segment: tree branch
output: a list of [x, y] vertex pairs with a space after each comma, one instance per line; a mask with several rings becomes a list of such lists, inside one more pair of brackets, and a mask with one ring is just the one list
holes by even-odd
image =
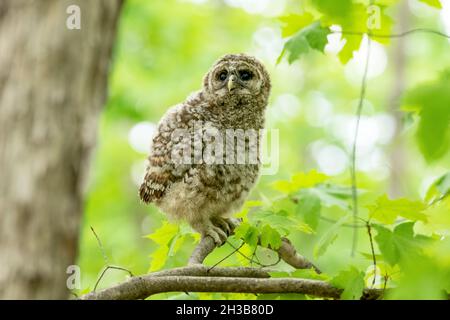
[[[79, 297], [84, 300], [93, 299], [109, 299], [113, 300], [144, 299], [154, 294], [166, 292], [217, 292], [240, 293], [295, 293], [312, 295], [317, 297], [339, 299], [342, 290], [333, 286], [327, 282], [317, 280], [293, 278], [270, 278], [269, 269], [265, 268], [237, 267], [209, 267], [203, 265], [203, 261], [216, 247], [215, 243], [211, 237], [204, 237], [195, 248], [186, 267], [165, 270], [141, 276], [132, 277], [126, 281], [106, 289]], [[287, 238], [282, 238], [282, 244], [278, 249], [274, 250], [282, 260], [297, 269], [313, 268], [319, 273], [321, 272], [315, 265], [299, 254], [295, 248]], [[382, 296], [383, 290], [375, 289], [365, 289], [362, 299], [377, 299]]]
[[284, 278], [270, 279], [227, 277], [208, 277], [186, 276], [169, 276], [157, 277], [146, 276], [132, 278], [126, 282], [99, 292], [93, 292], [82, 297], [82, 299], [117, 300], [142, 299], [158, 293], [179, 291], [184, 292], [190, 291], [195, 292], [218, 292], [241, 293], [301, 293], [324, 297], [335, 298], [339, 298], [340, 290], [334, 288], [325, 282], [313, 280]]
[[[269, 269], [263, 268], [239, 267], [210, 267], [202, 265], [204, 259], [216, 247], [211, 237], [204, 237], [194, 250], [187, 267], [165, 270], [141, 276], [132, 277], [126, 281], [106, 289], [84, 295], [79, 299], [88, 300], [101, 300], [106, 299], [117, 300], [144, 299], [154, 294], [166, 292], [217, 292], [240, 293], [295, 293], [312, 295], [317, 297], [339, 299], [342, 290], [324, 281], [294, 278], [270, 278]], [[314, 265], [298, 253], [287, 238], [283, 238], [281, 247], [276, 251], [285, 262], [296, 268], [315, 268], [317, 272], [321, 272]], [[374, 289], [365, 289], [362, 299], [379, 299], [382, 295], [384, 290]]]
[[203, 262], [206, 258], [216, 247], [216, 245], [214, 241], [211, 237], [207, 236], [208, 237], [202, 237], [202, 238], [197, 246], [196, 246], [191, 255], [188, 262], [188, 265], [192, 265], [203, 264]]
[[[92, 292], [81, 297], [84, 300], [119, 300], [142, 299], [158, 293], [169, 292], [217, 292], [240, 293], [296, 293], [312, 295], [318, 297], [339, 299], [342, 290], [334, 287], [330, 284], [324, 281], [294, 278], [283, 278], [267, 279], [271, 276], [264, 269], [237, 267], [218, 267], [213, 269], [200, 265], [186, 267], [168, 270], [142, 276], [133, 277], [122, 283], [98, 292]], [[368, 299], [376, 299], [381, 297], [383, 290], [375, 289], [366, 289], [363, 298]]]
[[282, 238], [282, 244], [277, 251], [281, 259], [287, 263], [295, 268], [300, 269], [308, 269], [313, 268], [317, 273], [321, 273], [320, 269], [315, 266], [314, 264], [298, 253], [295, 248], [287, 238]]
[[165, 270], [149, 274], [147, 276], [155, 277], [172, 276], [183, 276], [224, 277], [238, 277], [261, 278], [270, 278], [269, 270], [260, 268], [242, 267], [219, 267], [211, 268], [207, 266], [201, 265], [194, 265], [190, 266]]

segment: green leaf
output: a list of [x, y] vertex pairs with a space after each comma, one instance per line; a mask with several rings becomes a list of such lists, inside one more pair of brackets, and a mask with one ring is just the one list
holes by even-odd
[[387, 6], [391, 6], [396, 4], [401, 0], [375, 0], [374, 3], [376, 5]]
[[435, 8], [442, 9], [442, 6], [439, 0], [419, 0], [419, 1], [429, 5], [430, 6], [434, 7]]
[[436, 186], [439, 191], [442, 195], [444, 195], [450, 192], [450, 172], [447, 173], [439, 178], [435, 183]]
[[426, 207], [422, 202], [418, 201], [412, 201], [408, 199], [404, 198], [394, 199], [396, 200], [390, 200], [387, 195], [383, 195], [376, 200], [374, 205], [370, 205], [366, 206], [369, 211], [369, 217], [378, 221], [385, 224], [391, 224], [395, 222], [398, 216], [406, 218], [410, 220], [417, 221], [417, 220], [426, 221], [427, 217], [423, 212]]
[[251, 257], [255, 251], [255, 247], [253, 246], [251, 246], [246, 243], [244, 243], [244, 244], [239, 250], [242, 254], [243, 255], [239, 254], [236, 255], [237, 259], [241, 265], [245, 266], [246, 265], [250, 265], [250, 261], [249, 261], [248, 257]]
[[304, 195], [299, 198], [297, 206], [297, 213], [304, 217], [304, 221], [314, 230], [316, 230], [319, 221], [321, 208], [321, 204], [320, 200], [316, 194], [310, 192], [306, 192]]
[[252, 222], [256, 223], [260, 222], [268, 224], [275, 228], [286, 228], [295, 222], [289, 217], [289, 213], [284, 210], [280, 210], [275, 212], [270, 210], [263, 211], [256, 211], [252, 217]]
[[240, 212], [235, 214], [236, 219], [237, 218], [240, 218], [244, 220], [247, 216], [247, 215], [251, 208], [264, 206], [263, 205], [265, 204], [261, 201], [255, 200], [250, 200], [245, 202]]
[[362, 36], [358, 35], [348, 35], [347, 37], [346, 35], [346, 40], [345, 44], [339, 53], [338, 56], [342, 64], [347, 64], [353, 57], [355, 51], [359, 50], [362, 40]]
[[309, 25], [314, 21], [314, 17], [309, 13], [305, 13], [301, 15], [296, 14], [292, 14], [280, 17], [279, 19], [282, 23], [282, 37], [287, 37], [292, 35], [299, 31], [301, 29]]
[[309, 45], [307, 40], [305, 36], [300, 32], [292, 38], [285, 44], [284, 48], [280, 57], [284, 55], [287, 51], [289, 53], [288, 57], [288, 61], [290, 65], [292, 63], [300, 57], [300, 55], [307, 53], [309, 50]]
[[[316, 195], [321, 201], [322, 206], [331, 207], [336, 206], [346, 210], [350, 208], [349, 200], [350, 200], [352, 196], [352, 192], [350, 187], [344, 187], [336, 185], [326, 184], [322, 184], [310, 189], [307, 191]], [[358, 195], [362, 193], [361, 190], [358, 190]]]
[[186, 238], [184, 235], [178, 234], [174, 236], [170, 242], [169, 249], [167, 255], [170, 257], [174, 256], [178, 251], [181, 247], [183, 243]]
[[398, 225], [393, 231], [379, 225], [372, 225], [377, 232], [377, 234], [374, 238], [383, 256], [385, 261], [392, 265], [399, 263], [402, 259], [414, 257], [420, 253], [423, 247], [423, 245], [430, 241], [430, 238], [424, 236], [418, 235], [415, 236], [413, 230], [414, 222], [407, 222]]
[[450, 72], [448, 71], [443, 73], [441, 77], [436, 81], [419, 86], [408, 92], [404, 100], [403, 110], [408, 111], [413, 111], [417, 112], [420, 118], [416, 135], [419, 147], [423, 155], [427, 162], [431, 162], [440, 159], [447, 153], [450, 146], [450, 90], [447, 89], [450, 87]]
[[436, 300], [440, 299], [444, 300], [448, 300], [448, 291], [450, 287], [450, 272], [448, 268], [445, 268], [438, 264], [438, 259], [429, 257], [424, 255], [420, 255], [411, 260], [408, 261], [402, 264], [402, 273], [400, 278], [397, 282], [396, 287], [389, 291], [386, 296], [387, 299], [393, 299], [398, 300], [402, 299], [415, 300]]
[[[359, 49], [363, 38], [363, 33], [369, 31], [367, 24], [369, 20], [369, 14], [371, 14], [370, 18], [373, 18], [371, 13], [367, 12], [367, 6], [363, 4], [354, 2], [350, 0], [339, 1], [331, 0], [313, 0], [313, 5], [324, 15], [321, 19], [323, 25], [331, 26], [332, 25], [339, 25], [342, 29], [342, 36], [345, 41], [344, 45], [338, 56], [341, 62], [345, 64], [352, 58], [355, 51]], [[385, 14], [386, 7], [382, 3], [378, 3], [380, 9], [379, 24], [379, 28], [371, 30], [373, 34], [390, 34], [393, 22], [391, 18]], [[376, 41], [385, 44], [389, 42], [389, 38], [383, 37], [373, 37]]]
[[312, 0], [312, 4], [322, 13], [329, 16], [338, 16], [344, 18], [348, 16], [352, 9], [352, 0], [342, 0], [338, 1], [332, 0]]
[[428, 189], [424, 198], [424, 200], [426, 203], [430, 203], [435, 200], [439, 198], [441, 195], [436, 185], [433, 183]]
[[312, 170], [306, 173], [301, 172], [293, 175], [291, 181], [282, 180], [274, 182], [272, 185], [273, 188], [286, 194], [290, 194], [295, 192], [301, 189], [310, 188], [315, 186], [329, 179], [327, 175], [320, 173], [315, 170]]
[[251, 227], [251, 225], [247, 222], [243, 222], [237, 226], [234, 231], [234, 235], [238, 238], [242, 238], [243, 239]]
[[299, 31], [294, 35], [286, 42], [282, 52], [276, 62], [279, 63], [283, 57], [283, 56], [288, 55], [288, 60], [289, 64], [300, 58], [299, 57], [303, 54], [307, 53], [311, 49], [323, 52], [327, 41], [327, 37], [330, 32], [329, 28], [322, 27], [319, 22], [315, 22], [304, 28]]
[[290, 181], [283, 180], [279, 180], [272, 183], [272, 188], [285, 194], [290, 194], [290, 193], [295, 191]]
[[295, 224], [295, 229], [296, 229], [304, 233], [309, 234], [314, 234], [315, 232], [315, 230], [311, 228], [308, 224], [300, 222], [296, 225]]
[[309, 46], [313, 49], [323, 53], [326, 45], [328, 41], [327, 37], [330, 32], [329, 28], [325, 28], [321, 26], [319, 22], [317, 22], [305, 31], [305, 36], [308, 42]]
[[180, 228], [176, 225], [171, 224], [165, 221], [161, 227], [156, 230], [151, 234], [145, 236], [145, 237], [150, 239], [160, 245], [167, 245], [171, 240], [178, 232]]
[[149, 270], [151, 272], [161, 269], [165, 264], [168, 257], [174, 254], [178, 250], [182, 243], [184, 237], [180, 238], [178, 233], [180, 229], [179, 226], [174, 225], [167, 222], [164, 222], [162, 226], [153, 233], [146, 236], [145, 237], [150, 239], [157, 243], [159, 246], [150, 256], [151, 260]]
[[159, 270], [164, 267], [168, 257], [169, 248], [165, 245], [161, 245], [160, 247], [153, 252], [150, 256], [151, 260], [149, 270], [149, 272], [153, 272]]
[[251, 227], [245, 236], [243, 240], [248, 244], [253, 247], [256, 247], [258, 243], [259, 237], [259, 232], [257, 228], [255, 227]]
[[274, 200], [270, 205], [270, 211], [277, 212], [281, 211], [285, 211], [287, 213], [286, 214], [291, 212], [295, 214], [297, 205], [292, 199], [292, 197], [288, 196], [284, 196], [286, 197], [281, 197]]
[[435, 203], [427, 208], [425, 212], [426, 212], [428, 218], [426, 222], [423, 223], [421, 222], [416, 225], [416, 230], [419, 232], [430, 235], [435, 234], [444, 236], [448, 235], [450, 228], [450, 198], [449, 196]]
[[263, 204], [263, 202], [258, 200], [249, 200], [245, 202], [244, 207], [249, 208], [262, 206]]
[[314, 233], [314, 230], [307, 224], [297, 220], [290, 216], [289, 212], [285, 210], [272, 211], [270, 210], [263, 211], [258, 211], [253, 214], [251, 218], [251, 222], [256, 225], [261, 224], [259, 225], [267, 224], [274, 228], [283, 236], [285, 236], [292, 232], [299, 231], [309, 234]]
[[364, 280], [364, 273], [358, 270], [353, 266], [348, 270], [342, 271], [335, 277], [331, 280], [331, 284], [344, 290], [341, 294], [341, 299], [346, 300], [356, 300], [360, 299], [363, 293], [365, 283]]
[[329, 246], [334, 242], [338, 235], [340, 228], [343, 224], [347, 222], [350, 216], [346, 215], [340, 219], [333, 225], [332, 225], [322, 237], [317, 244], [314, 249], [314, 256], [316, 259], [325, 253]]
[[274, 229], [270, 226], [266, 224], [262, 229], [261, 234], [261, 245], [264, 247], [270, 248], [275, 250], [279, 248], [281, 245], [281, 235]]
[[309, 188], [321, 183], [322, 183], [330, 178], [326, 174], [320, 173], [315, 170], [312, 170], [306, 173], [301, 172], [296, 174], [292, 177], [292, 182], [294, 186], [296, 189], [305, 188]]
[[436, 201], [443, 196], [444, 196], [450, 193], [450, 172], [448, 172], [437, 179], [431, 184], [425, 196], [425, 200], [427, 203], [431, 203], [434, 201]]
[[253, 247], [256, 247], [258, 243], [259, 237], [259, 232], [257, 228], [245, 222], [242, 222], [235, 230], [235, 236], [242, 239], [246, 243]]
[[[400, 278], [401, 272], [399, 265], [392, 266], [382, 260], [382, 257], [377, 257], [377, 262], [375, 268], [373, 264], [366, 269], [365, 280], [366, 286], [372, 286], [374, 277], [378, 277], [377, 278], [382, 281], [376, 281], [374, 287], [380, 289], [386, 287], [384, 286], [389, 286], [389, 282], [396, 281]], [[372, 258], [369, 259], [372, 260]]]

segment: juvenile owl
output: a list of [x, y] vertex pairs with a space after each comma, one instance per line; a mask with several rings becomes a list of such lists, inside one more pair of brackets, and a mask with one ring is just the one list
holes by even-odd
[[230, 216], [242, 206], [249, 192], [256, 182], [259, 175], [260, 165], [259, 150], [260, 132], [264, 127], [264, 116], [271, 87], [269, 75], [262, 63], [252, 56], [241, 54], [228, 54], [216, 61], [203, 80], [203, 88], [189, 97], [184, 102], [169, 109], [161, 120], [153, 139], [144, 180], [140, 188], [140, 198], [146, 203], [153, 202], [173, 220], [185, 220], [204, 237], [211, 236], [217, 245], [223, 244], [234, 226]]

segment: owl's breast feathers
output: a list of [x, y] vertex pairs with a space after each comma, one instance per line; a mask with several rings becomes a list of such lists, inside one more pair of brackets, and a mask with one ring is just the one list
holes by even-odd
[[[264, 125], [264, 109], [259, 107], [257, 112], [243, 106], [239, 109], [206, 101], [202, 92], [198, 92], [190, 97], [183, 103], [169, 109], [160, 122], [151, 147], [147, 171], [139, 192], [141, 200], [146, 203], [162, 201], [170, 187], [180, 181], [194, 188], [201, 186], [204, 193], [211, 193], [215, 195], [209, 198], [218, 199], [217, 194], [226, 193], [231, 197], [227, 200], [232, 201], [240, 197], [242, 192], [246, 193], [255, 182], [258, 175], [259, 163], [255, 165], [224, 165], [218, 166], [214, 164], [206, 166], [199, 164], [186, 163], [179, 164], [173, 161], [172, 156], [174, 151], [186, 150], [186, 140], [174, 139], [173, 134], [175, 130], [182, 129], [192, 134], [196, 133], [195, 125], [198, 120], [204, 124], [208, 123], [224, 132], [228, 128], [234, 129], [241, 128], [246, 129], [250, 128], [259, 129]], [[191, 182], [193, 172], [196, 179]], [[207, 168], [208, 175], [203, 171]], [[234, 185], [240, 186], [235, 190]], [[257, 102], [264, 104], [263, 100]]]

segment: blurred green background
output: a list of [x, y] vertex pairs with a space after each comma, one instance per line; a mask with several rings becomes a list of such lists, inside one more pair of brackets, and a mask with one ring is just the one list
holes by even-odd
[[[324, 54], [313, 50], [291, 65], [285, 60], [275, 64], [285, 41], [281, 35], [281, 24], [277, 17], [301, 11], [303, 1], [275, 0], [151, 0], [126, 0], [123, 10], [109, 80], [109, 98], [101, 120], [97, 151], [94, 160], [85, 208], [78, 262], [82, 271], [82, 291], [92, 290], [105, 262], [100, 248], [89, 227], [94, 228], [102, 242], [109, 263], [129, 269], [135, 274], [147, 273], [150, 263], [150, 254], [158, 247], [153, 241], [144, 237], [161, 226], [165, 218], [154, 206], [145, 206], [140, 202], [137, 191], [143, 175], [151, 135], [159, 119], [169, 107], [182, 101], [193, 91], [200, 89], [203, 76], [215, 60], [225, 53], [252, 53], [264, 62], [272, 77], [273, 88], [267, 113], [267, 126], [279, 130], [279, 169], [276, 175], [262, 177], [251, 196], [252, 200], [277, 197], [271, 185], [274, 180], [287, 179], [295, 173], [315, 169], [330, 176], [334, 184], [350, 185], [349, 161], [366, 47], [362, 47], [347, 65], [340, 63], [336, 54], [342, 41], [339, 34], [331, 34]], [[412, 117], [398, 112], [397, 84], [409, 91], [424, 82], [434, 80], [441, 71], [450, 67], [449, 40], [425, 34], [416, 34], [403, 39], [405, 68], [404, 76], [398, 74], [398, 40], [393, 39], [388, 46], [373, 42], [367, 93], [358, 141], [357, 163], [359, 188], [370, 191], [361, 195], [361, 216], [366, 215], [364, 205], [386, 192], [392, 195], [420, 199], [434, 180], [449, 170], [450, 157], [448, 153], [430, 165], [424, 160], [415, 138], [418, 123]], [[408, 12], [408, 28], [423, 27], [450, 31], [450, 2], [445, 2], [442, 10], [436, 10], [416, 0], [411, 0]], [[367, 263], [360, 254], [350, 258], [351, 229], [343, 227], [331, 250], [314, 262], [330, 273], [351, 263], [365, 267]], [[313, 260], [313, 248], [323, 231], [331, 226], [327, 221], [320, 221], [316, 234], [297, 234], [290, 237], [303, 254]], [[193, 237], [166, 263], [165, 268], [185, 265], [194, 244]], [[125, 280], [127, 273], [117, 270], [110, 270], [100, 284], [100, 288]], [[233, 250], [225, 244], [208, 258], [208, 263], [214, 263]], [[338, 219], [344, 210], [335, 206], [322, 209], [323, 216]], [[389, 8], [388, 15], [393, 18], [395, 31], [402, 10], [396, 5]], [[368, 240], [362, 228], [357, 252], [368, 252]], [[238, 263], [235, 255], [223, 264]], [[164, 298], [175, 295], [163, 294], [155, 297]], [[259, 254], [264, 257], [268, 253], [263, 250]]]

